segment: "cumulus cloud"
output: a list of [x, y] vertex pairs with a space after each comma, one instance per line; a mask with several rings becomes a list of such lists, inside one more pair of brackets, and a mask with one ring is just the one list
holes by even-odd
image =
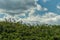
[[42, 9], [45, 11], [48, 11], [48, 9], [46, 8]]
[[[48, 9], [44, 7], [43, 7], [39, 4], [36, 2], [39, 0], [0, 0], [0, 15], [2, 13], [6, 15], [2, 18], [0, 18], [0, 20], [4, 20], [6, 17], [6, 19], [13, 18], [11, 20], [15, 19], [16, 21], [17, 22], [22, 20], [24, 23], [48, 23], [46, 24], [54, 23], [52, 24], [57, 23], [58, 23], [58, 22], [60, 19], [60, 15], [56, 14], [52, 12], [48, 12], [42, 15], [43, 16], [39, 15], [34, 16], [33, 14], [35, 14], [36, 10], [39, 11], [48, 11]], [[24, 16], [25, 18], [20, 18], [19, 16]], [[28, 12], [28, 16], [29, 17], [25, 17], [26, 15]], [[56, 7], [60, 9], [60, 6], [58, 6]], [[44, 0], [45, 3], [47, 0]]]
[[[11, 18], [15, 18], [15, 19], [19, 17], [17, 16], [26, 16], [26, 13], [28, 13], [30, 17], [35, 11], [36, 10], [41, 10], [42, 7], [39, 5], [37, 3], [38, 0], [0, 0], [0, 13], [3, 13], [7, 15], [3, 17], [8, 19]], [[21, 19], [23, 18], [18, 18]], [[13, 16], [15, 17], [12, 17]]]
[[8, 14], [15, 15], [16, 14], [25, 13], [26, 11], [27, 10], [33, 7], [36, 7], [35, 2], [35, 0], [0, 0], [0, 9], [5, 10], [4, 12]]
[[57, 20], [60, 20], [60, 15], [56, 14], [52, 12], [48, 12], [48, 13], [43, 14], [45, 15], [39, 16], [41, 15], [34, 16], [30, 16], [27, 18], [19, 19], [26, 23], [40, 23], [53, 24], [59, 24], [59, 21]]
[[38, 10], [47, 10], [47, 8], [45, 8], [43, 9], [42, 6], [37, 3], [38, 0], [0, 0], [0, 13], [4, 13], [9, 14], [12, 16], [23, 14], [30, 13], [28, 14], [32, 14], [31, 9], [33, 11]]
[[60, 9], [60, 2], [56, 7], [59, 9]]
[[36, 9], [38, 10], [42, 10], [42, 6], [38, 4], [37, 5]]

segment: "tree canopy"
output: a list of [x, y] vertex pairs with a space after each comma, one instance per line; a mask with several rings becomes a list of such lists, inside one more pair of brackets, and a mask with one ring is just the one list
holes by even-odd
[[43, 25], [45, 24], [39, 25], [28, 25], [20, 23], [16, 22], [18, 23], [8, 22], [0, 22], [0, 40], [60, 40], [60, 25]]

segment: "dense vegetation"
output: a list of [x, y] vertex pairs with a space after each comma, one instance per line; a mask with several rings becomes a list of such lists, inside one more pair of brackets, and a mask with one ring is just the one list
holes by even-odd
[[0, 40], [60, 40], [60, 25], [36, 25], [34, 26], [33, 24], [33, 26], [20, 23], [16, 22], [18, 23], [6, 22], [0, 22]]

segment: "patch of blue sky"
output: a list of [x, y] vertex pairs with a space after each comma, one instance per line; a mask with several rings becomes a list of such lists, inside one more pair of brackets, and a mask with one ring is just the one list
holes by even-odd
[[5, 15], [6, 14], [0, 14], [0, 18], [3, 18]]
[[44, 14], [48, 12], [49, 11], [42, 11], [44, 10], [39, 11], [37, 9], [33, 15], [35, 16], [38, 15], [42, 16]]
[[51, 0], [45, 3], [44, 4], [43, 0], [39, 0], [37, 3], [41, 5], [43, 7], [47, 8], [49, 12], [53, 12], [59, 14], [60, 14], [59, 10], [60, 12], [60, 10], [56, 8], [58, 7], [56, 7], [60, 2], [60, 0]]
[[18, 16], [20, 18], [26, 18], [26, 16], [20, 16], [22, 15]]

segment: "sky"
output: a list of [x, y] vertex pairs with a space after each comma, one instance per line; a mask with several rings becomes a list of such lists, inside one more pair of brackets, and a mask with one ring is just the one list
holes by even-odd
[[23, 21], [23, 23], [38, 23], [51, 24], [60, 24], [60, 0], [0, 0], [0, 21], [4, 21], [6, 17], [6, 19], [13, 18], [11, 20], [15, 19], [17, 21], [15, 22]]

